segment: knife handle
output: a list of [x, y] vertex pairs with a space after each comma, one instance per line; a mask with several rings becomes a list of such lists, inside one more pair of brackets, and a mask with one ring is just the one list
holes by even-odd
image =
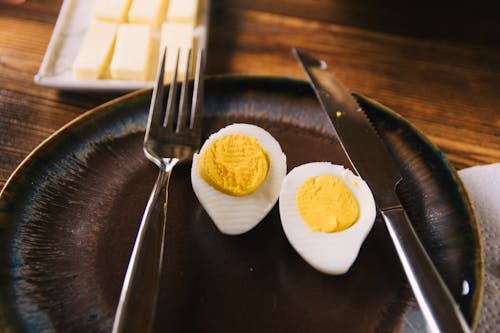
[[399, 207], [397, 208], [381, 211], [381, 213], [394, 244], [402, 265], [430, 331], [434, 333], [441, 332], [470, 332], [470, 329], [463, 316], [459, 308], [417, 236], [403, 208]]

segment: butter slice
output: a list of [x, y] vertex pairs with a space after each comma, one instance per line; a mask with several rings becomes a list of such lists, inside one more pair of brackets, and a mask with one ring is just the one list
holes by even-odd
[[159, 30], [164, 17], [167, 6], [168, 0], [134, 0], [129, 11], [128, 18], [129, 23], [150, 24], [153, 30]]
[[197, 14], [198, 8], [198, 0], [171, 0], [168, 6], [167, 15], [167, 21], [172, 22], [195, 22]]
[[167, 50], [165, 68], [165, 72], [172, 75], [175, 69], [177, 53], [179, 50], [179, 66], [178, 73], [186, 73], [187, 60], [189, 49], [193, 48], [193, 25], [190, 23], [176, 23], [166, 22], [162, 24], [160, 46], [160, 57], [166, 46]]
[[73, 65], [73, 74], [76, 79], [85, 80], [94, 80], [103, 78], [112, 58], [117, 28], [117, 24], [97, 21], [92, 21], [88, 29], [85, 38]]
[[123, 23], [127, 21], [128, 13], [132, 0], [97, 0], [94, 9], [94, 16], [97, 20], [113, 22], [119, 23]]
[[110, 66], [111, 75], [112, 79], [125, 80], [134, 80], [143, 81], [147, 80], [149, 72], [151, 53], [151, 30], [149, 25], [145, 24], [123, 24], [118, 27], [118, 31], [116, 39], [115, 51]]

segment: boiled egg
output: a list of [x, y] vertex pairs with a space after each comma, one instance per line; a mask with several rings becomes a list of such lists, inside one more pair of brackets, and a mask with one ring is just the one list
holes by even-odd
[[342, 274], [347, 272], [356, 259], [362, 244], [372, 227], [376, 216], [376, 208], [373, 196], [368, 186], [362, 179], [340, 165], [335, 165], [328, 162], [315, 162], [299, 166], [290, 171], [283, 182], [280, 193], [279, 208], [282, 226], [287, 238], [292, 246], [301, 257], [315, 269], [328, 274]]
[[237, 235], [248, 231], [257, 225], [267, 214], [275, 204], [279, 196], [281, 184], [286, 174], [286, 158], [277, 140], [265, 130], [257, 126], [249, 124], [232, 124], [211, 135], [203, 144], [198, 154], [194, 154], [191, 171], [191, 180], [194, 191], [198, 199], [218, 229], [224, 234]]

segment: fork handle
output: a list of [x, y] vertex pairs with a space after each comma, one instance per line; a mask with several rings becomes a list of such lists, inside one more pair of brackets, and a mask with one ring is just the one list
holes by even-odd
[[158, 290], [162, 267], [168, 195], [168, 187], [171, 171], [177, 160], [160, 167], [160, 171], [150, 196], [138, 232], [125, 276], [113, 325], [112, 333], [137, 332], [150, 332], [153, 326]]

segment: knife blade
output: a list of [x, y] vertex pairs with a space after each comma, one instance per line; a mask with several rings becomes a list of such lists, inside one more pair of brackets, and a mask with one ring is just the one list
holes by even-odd
[[386, 225], [404, 270], [427, 324], [428, 328], [431, 332], [471, 332], [469, 327], [459, 308], [417, 236], [407, 215], [397, 195], [396, 188], [402, 178], [399, 167], [394, 161], [390, 153], [362, 109], [346, 87], [328, 70], [325, 62], [315, 58], [305, 51], [294, 47], [293, 53], [307, 75], [309, 81], [321, 105], [331, 122], [333, 129], [352, 165], [353, 170], [364, 179], [371, 189], [378, 209]]

